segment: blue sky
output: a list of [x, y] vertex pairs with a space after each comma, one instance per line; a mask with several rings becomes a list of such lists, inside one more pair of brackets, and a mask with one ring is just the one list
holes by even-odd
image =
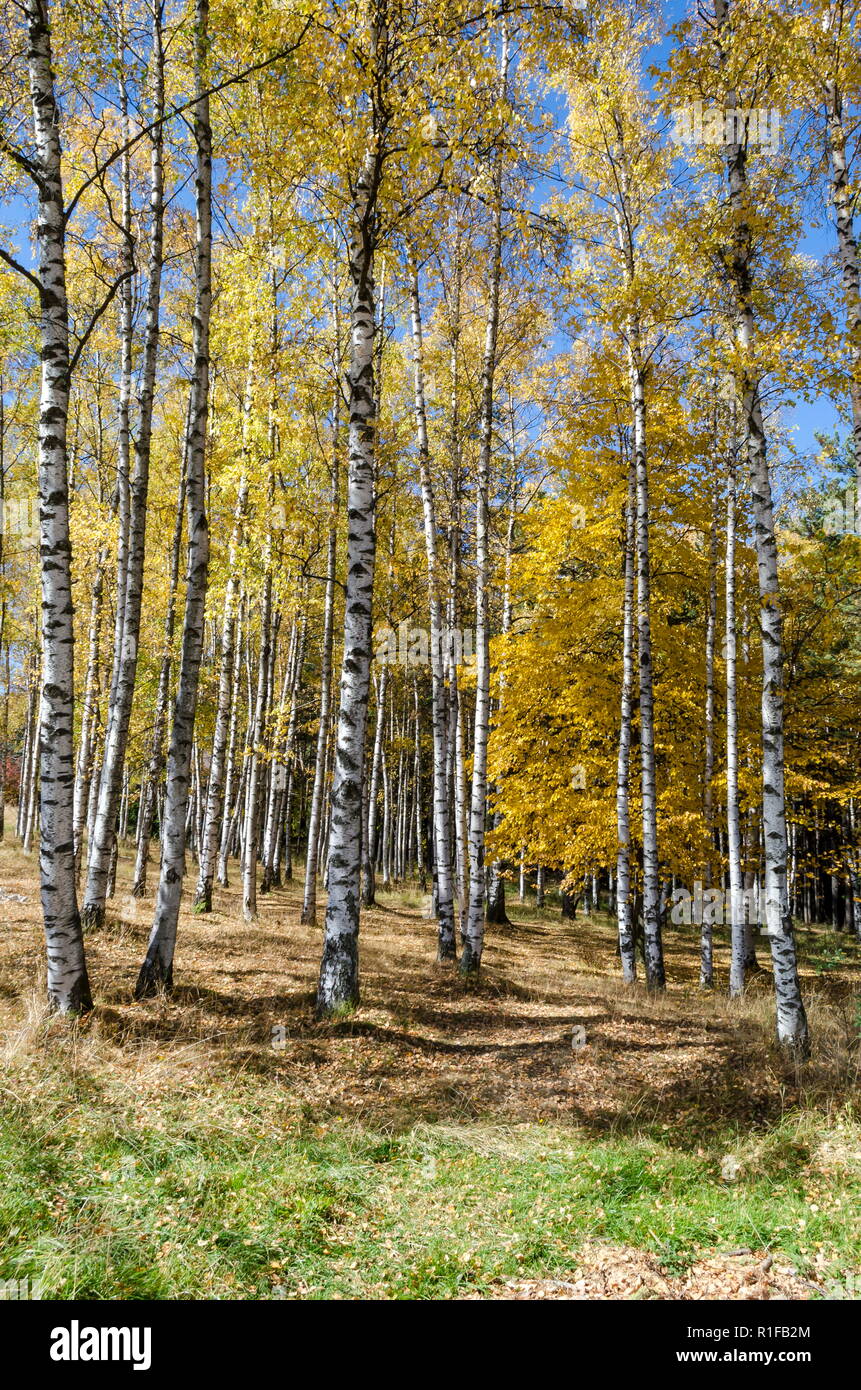
[[[838, 415], [831, 401], [825, 398], [810, 402], [800, 399], [783, 411], [783, 422], [792, 430], [796, 449], [803, 454], [817, 453], [816, 433], [832, 433], [838, 424]], [[836, 251], [836, 233], [832, 212], [823, 189], [819, 228], [809, 222], [799, 247], [804, 253], [819, 259]], [[23, 198], [12, 198], [0, 208], [0, 223], [13, 230], [12, 241], [20, 260], [27, 266], [32, 265], [32, 255], [25, 223], [32, 212]], [[654, 5], [662, 16], [666, 36], [655, 45], [649, 54], [650, 62], [659, 67], [664, 65], [673, 44], [666, 31], [685, 16], [689, 9], [689, 0], [664, 0], [664, 4]]]
[[[818, 433], [832, 433], [839, 425], [839, 415], [832, 402], [824, 396], [815, 401], [798, 400], [783, 411], [783, 422], [792, 432], [795, 447], [801, 454], [815, 454], [819, 450], [815, 439]], [[802, 253], [818, 259], [835, 254], [837, 247], [836, 230], [830, 205], [823, 195], [822, 225], [818, 228], [809, 223], [798, 248]], [[684, 19], [691, 11], [689, 0], [665, 0], [661, 7], [666, 29]], [[663, 66], [673, 46], [672, 38], [666, 37], [653, 47], [650, 61], [656, 66]]]

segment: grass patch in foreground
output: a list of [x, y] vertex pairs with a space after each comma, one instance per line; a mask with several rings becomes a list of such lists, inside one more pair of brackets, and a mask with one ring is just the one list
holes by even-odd
[[284, 1122], [278, 1089], [255, 1084], [137, 1105], [120, 1092], [56, 1076], [23, 1100], [4, 1100], [0, 1116], [0, 1277], [39, 1280], [46, 1298], [155, 1299], [318, 1297], [448, 1298], [489, 1288], [499, 1278], [570, 1276], [579, 1246], [592, 1238], [656, 1252], [668, 1274], [680, 1273], [700, 1252], [749, 1246], [786, 1257], [805, 1275], [841, 1280], [861, 1266], [861, 1130], [848, 1118], [827, 1123], [807, 1114], [749, 1140], [728, 1134], [722, 1143], [691, 1153], [671, 1147], [666, 1136], [593, 1140], [579, 1131], [539, 1125], [421, 1125], [402, 1135], [379, 1134], [339, 1123], [314, 1125]]

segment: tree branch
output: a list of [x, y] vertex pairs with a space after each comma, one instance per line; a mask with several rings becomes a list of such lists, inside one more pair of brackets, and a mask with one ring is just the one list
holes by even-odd
[[68, 222], [86, 191], [119, 159], [130, 150], [142, 139], [169, 121], [197, 105], [202, 99], [218, 93], [291, 55], [299, 47], [313, 21], [308, 19], [296, 41], [290, 46], [227, 78], [170, 110], [143, 128], [111, 153], [80, 186], [69, 203], [64, 213], [64, 222]]
[[42, 288], [41, 283], [38, 277], [28, 270], [0, 246], [0, 258], [11, 268], [31, 282], [41, 295]]
[[70, 360], [69, 367], [69, 376], [73, 372], [88, 341], [98, 322], [111, 303], [122, 284], [134, 275], [136, 269], [132, 268], [124, 272], [114, 283], [100, 306], [92, 317], [86, 331], [79, 340], [76, 348]]

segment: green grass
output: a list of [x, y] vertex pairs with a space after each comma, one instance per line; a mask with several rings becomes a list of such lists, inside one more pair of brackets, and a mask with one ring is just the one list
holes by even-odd
[[[753, 1141], [729, 1134], [708, 1149], [681, 1151], [661, 1132], [597, 1141], [576, 1130], [542, 1125], [419, 1126], [400, 1136], [284, 1119], [283, 1094], [269, 1083], [253, 1081], [143, 1104], [121, 1088], [55, 1072], [17, 1101], [6, 1093], [0, 1112], [0, 1278], [40, 1280], [44, 1297], [116, 1299], [331, 1297], [446, 1298], [489, 1287], [501, 1277], [569, 1276], [584, 1239], [630, 1244], [656, 1253], [669, 1274], [680, 1273], [700, 1252], [748, 1246], [786, 1256], [801, 1272], [831, 1270], [837, 1279], [861, 1266], [861, 1133], [851, 1120], [791, 1119]], [[850, 1157], [824, 1165], [817, 1157], [823, 1139]], [[735, 1182], [720, 1175], [727, 1153], [740, 1164]]]

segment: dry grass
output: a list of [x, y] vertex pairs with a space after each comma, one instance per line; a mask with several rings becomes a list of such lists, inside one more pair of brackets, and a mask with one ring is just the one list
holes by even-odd
[[[217, 891], [213, 915], [196, 917], [185, 902], [180, 923], [173, 995], [135, 1003], [131, 992], [144, 953], [153, 905], [129, 897], [130, 855], [121, 855], [119, 885], [104, 929], [86, 936], [96, 1010], [79, 1024], [47, 1016], [36, 861], [9, 843], [0, 847], [0, 1155], [9, 1177], [0, 1194], [0, 1277], [37, 1277], [53, 1297], [150, 1298], [240, 1297], [795, 1298], [861, 1287], [861, 1132], [851, 1111], [858, 1070], [857, 957], [820, 932], [805, 934], [804, 983], [814, 1036], [813, 1062], [799, 1074], [774, 1048], [769, 974], [757, 975], [743, 1002], [697, 991], [698, 945], [692, 930], [674, 929], [667, 937], [668, 991], [657, 999], [619, 982], [612, 925], [605, 917], [563, 922], [556, 911], [512, 907], [513, 924], [489, 931], [481, 982], [468, 983], [435, 962], [434, 930], [415, 888], [387, 896], [362, 918], [362, 1006], [338, 1023], [319, 1023], [312, 1013], [322, 932], [301, 926], [298, 883], [261, 898], [259, 922], [242, 924], [238, 888]], [[718, 972], [725, 979], [726, 945], [717, 944]], [[585, 1030], [585, 1047], [571, 1048], [574, 1029]]]
[[[187, 898], [180, 921], [173, 997], [134, 1003], [131, 993], [150, 925], [152, 900], [136, 901], [127, 894], [130, 858], [121, 856], [118, 890], [104, 930], [87, 934], [87, 948], [97, 1009], [91, 1019], [74, 1029], [46, 1018], [35, 860], [9, 844], [0, 849], [0, 1027], [5, 1064], [11, 1068], [49, 1047], [66, 1047], [71, 1061], [85, 1054], [89, 1070], [132, 1080], [138, 1089], [188, 1088], [250, 1074], [282, 1085], [286, 1107], [394, 1130], [420, 1122], [573, 1122], [592, 1133], [676, 1129], [695, 1139], [730, 1125], [761, 1127], [802, 1106], [828, 1112], [843, 1108], [858, 1081], [857, 955], [826, 974], [808, 960], [802, 971], [814, 1039], [814, 1059], [801, 1073], [788, 1066], [772, 1044], [771, 980], [767, 969], [754, 979], [746, 999], [735, 1002], [697, 990], [697, 941], [693, 929], [674, 928], [667, 940], [668, 991], [657, 999], [618, 980], [612, 924], [602, 917], [565, 922], [548, 911], [489, 932], [481, 982], [470, 985], [434, 961], [434, 926], [421, 915], [416, 894], [390, 895], [362, 918], [362, 1004], [352, 1017], [331, 1025], [314, 1021], [313, 998], [320, 951], [320, 930], [299, 925], [300, 887], [296, 881], [260, 899], [259, 922], [242, 924], [238, 887], [217, 891], [212, 916], [194, 916]], [[805, 933], [805, 954], [814, 958], [823, 933]], [[272, 1047], [272, 1028], [280, 1024], [287, 1032], [283, 1048]], [[726, 979], [726, 946], [717, 945], [718, 977]], [[587, 1046], [572, 1050], [572, 1032], [584, 1028]]]

